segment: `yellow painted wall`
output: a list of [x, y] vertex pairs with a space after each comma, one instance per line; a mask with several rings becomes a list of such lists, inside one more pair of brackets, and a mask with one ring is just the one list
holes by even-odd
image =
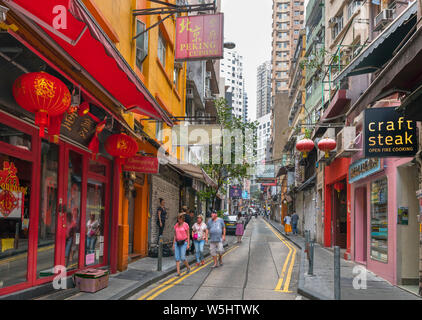
[[[133, 10], [152, 6], [157, 7], [162, 6], [143, 0], [82, 0], [92, 5], [101, 26], [106, 26], [110, 38], [118, 38], [115, 44], [117, 48], [148, 89], [159, 104], [173, 116], [185, 116], [186, 86], [186, 63], [183, 63], [179, 73], [179, 85], [177, 90], [173, 82], [175, 34], [175, 18], [168, 19], [158, 27], [151, 29], [148, 33], [148, 57], [144, 60], [142, 73], [136, 64], [136, 41], [131, 39], [136, 35], [137, 18], [145, 23], [147, 28], [164, 17], [159, 15], [134, 17]], [[128, 200], [125, 196], [122, 179], [121, 181], [120, 192], [119, 215], [118, 260], [118, 271], [127, 270], [128, 258], [129, 225], [128, 218]], [[148, 181], [145, 181], [145, 186], [138, 188], [139, 193], [136, 206], [135, 225], [140, 231], [134, 241], [134, 250], [146, 256], [148, 249], [146, 245], [148, 213]], [[160, 29], [167, 41], [167, 47], [166, 62], [163, 68], [158, 59], [158, 37]], [[156, 139], [156, 122], [143, 120], [144, 130], [150, 137]], [[131, 114], [124, 116], [127, 122], [133, 127], [133, 119], [140, 120], [145, 117]], [[176, 148], [168, 151], [174, 156], [180, 159], [183, 153], [183, 148]], [[152, 154], [150, 145], [145, 146], [146, 142], [139, 142], [141, 149]], [[167, 0], [174, 4], [176, 0]], [[169, 128], [164, 123], [163, 128]]]
[[[175, 18], [170, 18], [163, 22], [159, 27], [155, 27], [148, 32], [148, 55], [143, 64], [143, 69], [142, 73], [136, 65], [136, 41], [131, 39], [136, 35], [136, 19], [143, 21], [147, 28], [165, 17], [160, 15], [142, 16], [134, 17], [132, 13], [134, 9], [140, 9], [148, 7], [162, 7], [161, 5], [149, 2], [145, 0], [89, 0], [95, 3], [99, 10], [118, 36], [119, 41], [116, 46], [122, 55], [137, 74], [151, 93], [161, 106], [174, 116], [185, 116], [186, 88], [186, 63], [182, 64], [182, 68], [179, 73], [179, 87], [177, 90], [174, 84], [174, 63], [175, 29], [176, 29]], [[158, 59], [158, 39], [159, 29], [167, 40], [167, 47], [166, 62], [164, 68], [160, 63]], [[144, 126], [144, 130], [151, 138], [156, 138], [156, 123], [149, 121], [141, 121]], [[136, 115], [125, 117], [129, 124], [133, 121], [132, 116], [139, 120], [144, 117]], [[174, 156], [183, 154], [179, 148], [172, 150], [168, 150]], [[169, 0], [166, 2], [175, 3], [175, 0]], [[163, 124], [164, 129], [169, 127]]]

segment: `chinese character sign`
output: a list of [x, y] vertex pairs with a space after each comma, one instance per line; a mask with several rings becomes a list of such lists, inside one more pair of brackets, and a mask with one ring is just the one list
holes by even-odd
[[175, 59], [178, 61], [195, 60], [210, 58], [223, 59], [223, 30], [224, 16], [221, 12], [220, 14], [178, 17], [176, 23], [176, 55]]

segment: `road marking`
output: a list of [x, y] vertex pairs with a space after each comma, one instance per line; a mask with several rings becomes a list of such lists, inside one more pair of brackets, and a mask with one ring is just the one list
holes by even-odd
[[[164, 283], [157, 287], [151, 290], [138, 299], [139, 300], [152, 300], [175, 285], [181, 282], [185, 279], [189, 277], [199, 271], [203, 269], [212, 263], [213, 263], [213, 258], [209, 259], [207, 263], [200, 267], [190, 269], [192, 270], [189, 274], [183, 273], [181, 277], [174, 277], [168, 280]], [[223, 256], [238, 248], [240, 246], [235, 246], [223, 254]], [[174, 282], [175, 279], [179, 279], [175, 281]]]
[[[283, 266], [282, 272], [279, 280], [274, 291], [279, 292], [287, 293], [291, 293], [291, 291], [289, 291], [289, 286], [291, 281], [292, 273], [295, 261], [296, 254], [297, 250], [289, 242], [282, 238], [282, 237], [277, 230], [268, 223], [264, 221], [279, 240], [283, 242], [285, 246], [289, 249], [289, 252], [287, 257]], [[287, 273], [287, 277], [285, 273], [286, 272], [287, 265], [289, 265]], [[284, 287], [282, 290], [281, 288], [283, 284], [284, 281]], [[290, 266], [289, 263], [289, 259], [290, 261]]]

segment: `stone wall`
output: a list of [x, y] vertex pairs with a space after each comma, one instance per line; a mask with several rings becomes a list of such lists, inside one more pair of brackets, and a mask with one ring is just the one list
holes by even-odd
[[174, 235], [173, 228], [176, 222], [178, 214], [180, 210], [179, 205], [179, 201], [180, 195], [179, 186], [181, 182], [179, 175], [173, 171], [164, 166], [161, 166], [159, 175], [152, 175], [151, 221], [151, 245], [157, 244], [158, 240], [158, 226], [156, 222], [157, 220], [157, 210], [159, 206], [159, 198], [163, 198], [165, 201], [165, 206], [167, 210], [167, 217], [165, 227], [163, 234], [163, 239], [164, 243], [168, 243], [172, 242]]

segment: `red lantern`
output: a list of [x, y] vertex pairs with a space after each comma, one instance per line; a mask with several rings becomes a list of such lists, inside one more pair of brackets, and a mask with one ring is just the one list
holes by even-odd
[[124, 133], [119, 133], [121, 134], [116, 134], [109, 136], [105, 143], [105, 148], [107, 152], [111, 155], [116, 158], [116, 162], [119, 166], [123, 164], [126, 159], [135, 156], [138, 151], [138, 146], [136, 140]]
[[35, 113], [35, 124], [39, 126], [40, 130], [39, 133], [40, 137], [44, 137], [44, 128], [49, 126], [50, 121], [50, 117], [59, 116], [69, 109], [71, 101], [71, 96], [69, 90], [63, 82], [57, 78], [45, 72], [36, 72], [32, 73], [28, 73], [21, 76], [16, 80], [13, 86], [13, 94], [16, 101], [21, 107], [31, 112]]
[[303, 152], [303, 157], [306, 158], [308, 153], [309, 152], [313, 150], [314, 146], [314, 142], [310, 139], [303, 139], [296, 143], [296, 149], [301, 152]]
[[334, 189], [339, 193], [343, 190], [345, 186], [344, 187], [344, 183], [340, 182], [338, 182], [334, 184]]
[[328, 158], [329, 156], [329, 151], [331, 151], [335, 149], [336, 147], [336, 142], [334, 139], [328, 138], [323, 138], [318, 144], [319, 151], [320, 150], [325, 152], [325, 158]]

